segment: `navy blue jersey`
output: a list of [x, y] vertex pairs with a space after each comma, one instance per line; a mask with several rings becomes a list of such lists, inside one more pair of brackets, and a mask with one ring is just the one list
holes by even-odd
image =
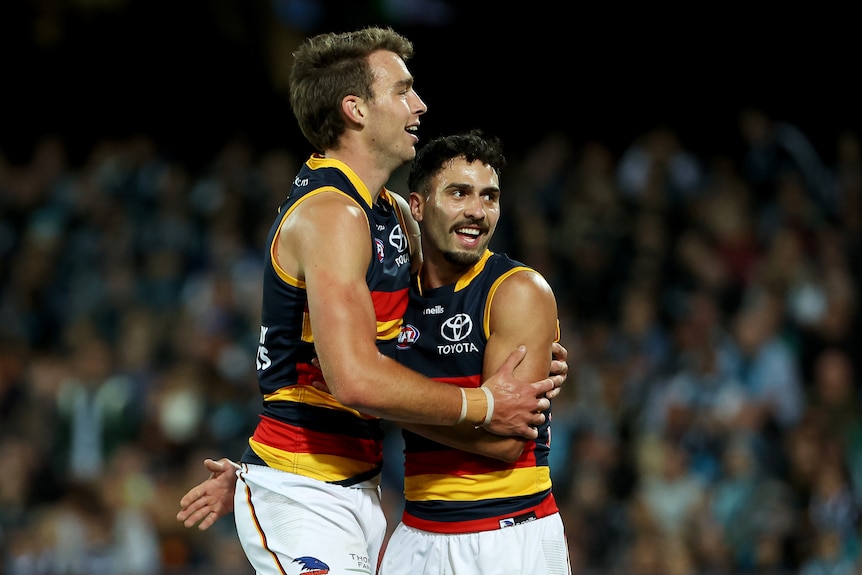
[[[402, 520], [408, 526], [433, 532], [458, 533], [482, 531], [555, 513], [557, 509], [552, 493], [548, 456], [550, 440], [549, 412], [545, 424], [539, 427], [536, 441], [528, 441], [518, 462], [510, 463], [450, 448], [405, 430], [405, 476], [404, 491], [406, 502]], [[454, 284], [424, 291], [417, 276], [411, 285], [410, 300], [396, 348], [396, 359], [402, 364], [436, 380], [464, 387], [479, 387], [483, 379], [483, 357], [489, 334], [489, 307], [499, 284], [514, 273], [537, 273], [504, 255], [486, 251], [481, 260]]]
[[241, 461], [275, 468], [329, 482], [350, 485], [376, 475], [382, 466], [382, 428], [380, 420], [341, 405], [332, 395], [311, 387], [312, 380], [323, 381], [322, 373], [310, 363], [315, 353], [304, 282], [281, 269], [274, 256], [282, 223], [302, 201], [319, 193], [339, 193], [351, 199], [363, 209], [368, 219], [372, 252], [366, 276], [376, 313], [378, 345], [391, 356], [406, 306], [410, 272], [410, 252], [400, 210], [388, 191], [383, 189], [372, 205], [372, 194], [348, 166], [339, 161], [313, 154], [297, 175], [291, 190], [269, 232], [263, 284], [261, 327], [257, 360], [259, 390], [263, 396], [263, 409], [259, 423]]

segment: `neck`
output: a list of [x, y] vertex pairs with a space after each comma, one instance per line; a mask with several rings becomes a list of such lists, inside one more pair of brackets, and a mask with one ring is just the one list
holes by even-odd
[[455, 284], [460, 278], [471, 266], [458, 265], [448, 261], [443, 253], [440, 252], [428, 253], [432, 251], [423, 245], [423, 261], [420, 273], [422, 284], [426, 289], [433, 289], [448, 285]]
[[342, 145], [339, 149], [327, 150], [323, 155], [327, 158], [338, 160], [349, 166], [365, 185], [372, 195], [372, 199], [376, 201], [382, 189], [387, 183], [396, 167], [384, 164], [373, 154], [358, 146], [348, 145]]

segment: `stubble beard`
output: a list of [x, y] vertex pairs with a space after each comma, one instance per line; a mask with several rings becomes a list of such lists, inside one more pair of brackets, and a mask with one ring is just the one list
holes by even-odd
[[471, 267], [480, 261], [481, 257], [481, 254], [472, 252], [454, 251], [446, 251], [444, 254], [444, 259], [448, 262], [454, 265], [465, 268], [465, 269]]

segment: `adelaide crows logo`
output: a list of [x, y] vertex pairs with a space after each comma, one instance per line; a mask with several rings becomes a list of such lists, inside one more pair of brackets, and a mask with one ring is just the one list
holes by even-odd
[[302, 566], [301, 575], [327, 575], [330, 571], [329, 566], [316, 558], [308, 556], [301, 557], [298, 557], [292, 561], [298, 563]]

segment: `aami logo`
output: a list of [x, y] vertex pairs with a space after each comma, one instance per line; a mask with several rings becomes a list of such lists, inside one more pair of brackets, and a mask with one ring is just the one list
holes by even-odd
[[418, 329], [414, 326], [409, 324], [404, 324], [399, 333], [396, 345], [396, 348], [400, 350], [405, 350], [410, 348], [418, 340], [420, 333]]
[[302, 566], [301, 572], [300, 570], [301, 575], [328, 575], [330, 571], [328, 565], [316, 558], [308, 556], [298, 557], [292, 561], [298, 563]]
[[383, 242], [379, 239], [375, 238], [376, 253], [377, 257], [379, 263], [382, 263], [384, 259], [384, 246]]

